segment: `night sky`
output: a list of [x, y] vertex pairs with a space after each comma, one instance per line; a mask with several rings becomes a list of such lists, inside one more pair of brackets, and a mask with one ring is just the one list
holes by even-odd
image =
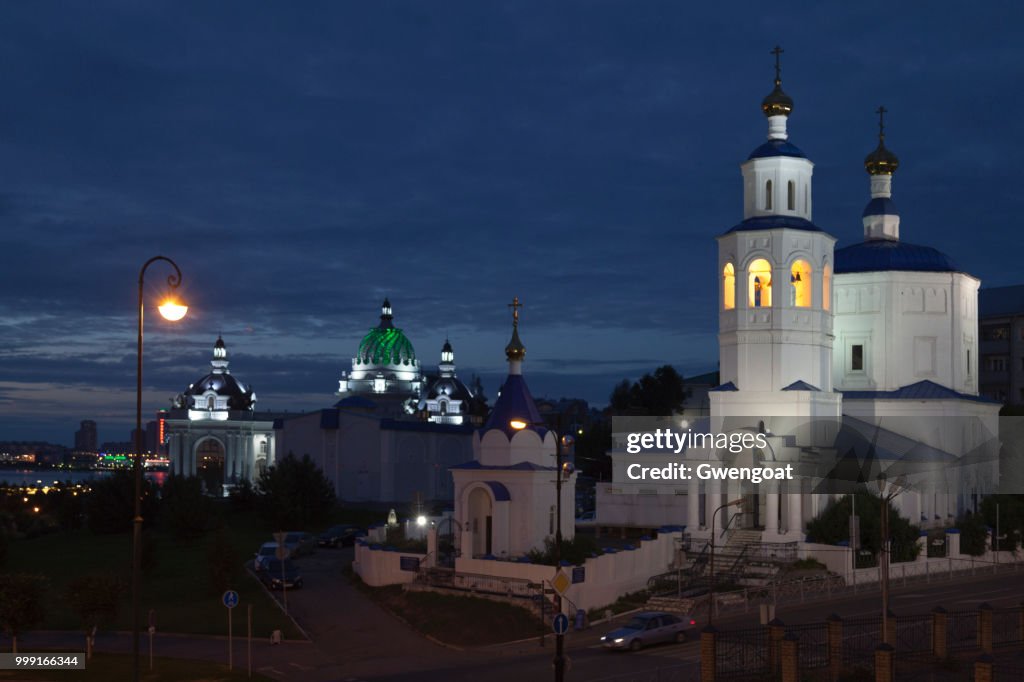
[[[795, 99], [789, 138], [814, 161], [814, 220], [845, 245], [862, 238], [861, 211], [869, 196], [863, 157], [876, 146], [876, 107], [889, 108], [887, 144], [902, 160], [893, 184], [905, 240], [936, 246], [988, 286], [1020, 283], [1021, 172], [1024, 48], [1020, 3], [815, 3], [551, 2], [171, 3], [93, 1], [86, 3], [4, 3], [0, 11], [0, 439], [38, 439], [70, 444], [79, 419], [98, 420], [101, 440], [127, 440], [134, 413], [135, 283], [143, 261], [161, 253], [181, 264], [190, 315], [178, 326], [147, 318], [146, 416], [207, 371], [213, 342], [223, 332], [236, 376], [255, 387], [261, 409], [302, 410], [331, 405], [339, 378], [386, 295], [424, 365], [435, 365], [446, 333], [454, 345], [460, 377], [480, 374], [492, 401], [503, 373], [511, 297], [521, 296], [527, 379], [536, 396], [578, 396], [603, 405], [614, 383], [670, 362], [686, 376], [713, 370], [717, 362], [715, 237], [742, 219], [740, 164], [768, 133], [759, 102], [772, 88], [774, 44], [783, 45], [783, 88]], [[156, 298], [169, 271], [158, 266], [149, 270], [147, 293]]]

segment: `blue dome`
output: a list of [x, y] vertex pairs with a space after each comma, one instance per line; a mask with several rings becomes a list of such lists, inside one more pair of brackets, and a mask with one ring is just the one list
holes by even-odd
[[872, 199], [866, 206], [861, 217], [880, 215], [898, 215], [898, 211], [894, 202], [890, 198], [880, 197]]
[[800, 158], [807, 158], [805, 154], [798, 148], [786, 140], [778, 139], [771, 139], [766, 142], [757, 148], [749, 155], [748, 159], [782, 156], [786, 156]]
[[948, 256], [934, 248], [892, 240], [878, 239], [863, 242], [834, 251], [836, 274], [881, 271], [955, 272], [960, 271]]
[[732, 228], [727, 232], [754, 231], [784, 228], [816, 232], [822, 232], [823, 230], [808, 220], [793, 216], [770, 215], [766, 216], [758, 216], [746, 219]]

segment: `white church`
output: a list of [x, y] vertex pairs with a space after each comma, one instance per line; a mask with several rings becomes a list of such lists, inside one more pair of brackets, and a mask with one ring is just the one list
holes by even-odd
[[634, 456], [613, 450], [614, 482], [597, 487], [597, 518], [602, 526], [653, 527], [669, 523], [684, 524], [692, 537], [709, 538], [713, 512], [727, 502], [743, 499], [742, 513], [726, 512], [713, 521], [748, 529], [751, 542], [804, 542], [806, 524], [839, 492], [825, 493], [814, 482], [824, 468], [850, 454], [869, 476], [903, 474], [902, 487], [894, 502], [902, 514], [921, 527], [944, 527], [994, 489], [998, 481], [997, 434], [999, 405], [978, 395], [978, 279], [958, 269], [950, 258], [935, 249], [901, 240], [900, 217], [892, 198], [892, 181], [899, 161], [884, 143], [884, 109], [879, 108], [879, 145], [864, 161], [870, 180], [870, 199], [862, 215], [863, 241], [836, 249], [837, 238], [813, 222], [812, 161], [790, 140], [788, 125], [794, 101], [782, 91], [778, 63], [774, 90], [761, 102], [769, 137], [741, 164], [744, 220], [718, 237], [720, 386], [710, 391], [710, 416], [687, 427], [713, 433], [748, 431], [765, 435], [769, 447], [736, 454], [696, 448], [685, 452], [686, 460], [720, 462], [729, 466], [758, 466], [791, 463], [806, 475], [781, 487], [741, 485], [739, 481], [683, 481], [673, 488], [630, 481], [623, 473]]

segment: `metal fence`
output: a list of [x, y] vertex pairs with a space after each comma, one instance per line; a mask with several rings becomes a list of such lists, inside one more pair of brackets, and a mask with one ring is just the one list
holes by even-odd
[[799, 662], [801, 669], [810, 669], [828, 666], [829, 661], [828, 638], [827, 624], [819, 623], [809, 624], [786, 627], [787, 634], [793, 634], [799, 638]]
[[895, 639], [897, 651], [909, 653], [928, 652], [932, 651], [932, 633], [933, 619], [930, 614], [922, 614], [918, 615], [896, 617]]
[[721, 679], [732, 679], [770, 673], [770, 661], [768, 633], [766, 628], [759, 627], [742, 630], [724, 631], [719, 633], [716, 646], [716, 678]]
[[873, 668], [874, 654], [875, 649], [882, 639], [882, 631], [880, 618], [860, 618], [845, 620], [843, 624], [842, 663], [844, 667], [851, 668], [868, 666]]
[[1022, 609], [1014, 608], [1012, 609], [996, 609], [993, 614], [993, 645], [997, 647], [1002, 645], [1020, 642], [1024, 634], [1021, 630], [1022, 622]]
[[947, 637], [949, 651], [977, 648], [978, 644], [978, 623], [979, 619], [977, 611], [954, 611], [949, 613]]

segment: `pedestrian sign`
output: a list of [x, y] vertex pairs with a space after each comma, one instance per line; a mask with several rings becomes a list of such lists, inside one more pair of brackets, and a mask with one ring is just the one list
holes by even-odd
[[228, 609], [232, 609], [236, 607], [239, 601], [239, 597], [237, 592], [233, 590], [229, 590], [223, 593], [222, 602]]
[[559, 613], [554, 617], [552, 626], [553, 630], [556, 635], [563, 635], [568, 631], [569, 625], [569, 619], [565, 614]]

